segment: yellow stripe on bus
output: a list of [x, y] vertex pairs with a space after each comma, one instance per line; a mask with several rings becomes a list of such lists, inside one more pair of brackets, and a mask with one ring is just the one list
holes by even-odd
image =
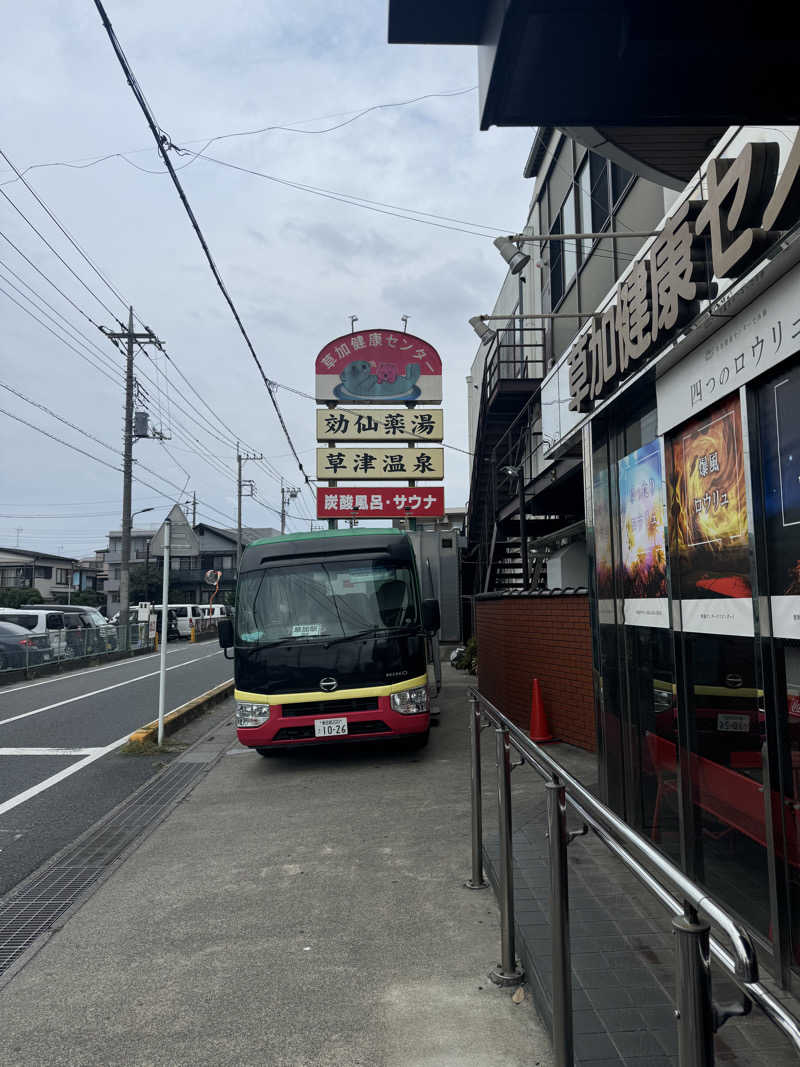
[[310, 700], [323, 701], [333, 701], [341, 699], [388, 696], [394, 693], [428, 684], [427, 674], [419, 677], [388, 685], [337, 690], [332, 692], [313, 690], [299, 693], [283, 694], [261, 694], [235, 690], [234, 695], [236, 700], [253, 703], [281, 705], [306, 702]]

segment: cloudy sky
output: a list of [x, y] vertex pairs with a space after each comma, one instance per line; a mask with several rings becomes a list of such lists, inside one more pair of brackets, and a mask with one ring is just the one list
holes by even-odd
[[[269, 377], [312, 394], [314, 357], [329, 339], [348, 331], [351, 313], [363, 327], [407, 328], [436, 346], [444, 361], [445, 439], [466, 448], [465, 377], [477, 345], [466, 318], [491, 308], [505, 269], [490, 240], [495, 231], [515, 232], [523, 225], [532, 185], [520, 177], [533, 135], [531, 130], [478, 131], [476, 91], [375, 110], [331, 132], [311, 133], [343, 122], [365, 108], [472, 88], [476, 83], [476, 50], [386, 45], [387, 0], [350, 3], [310, 0], [288, 6], [233, 0], [222, 6], [202, 0], [107, 0], [108, 14], [160, 125], [174, 144], [199, 151], [211, 137], [277, 125], [297, 127], [217, 140], [206, 154], [284, 180], [389, 205], [381, 214], [191, 156], [173, 156], [184, 186]], [[90, 0], [64, 0], [56, 5], [23, 5], [5, 28], [0, 146], [26, 179], [100, 272], [83, 259], [0, 157], [0, 450], [0, 543], [82, 555], [104, 545], [106, 531], [121, 520], [122, 359], [95, 326], [115, 327], [128, 302], [163, 341], [173, 362], [137, 355], [137, 371], [153, 423], [172, 437], [163, 445], [149, 439], [135, 444], [136, 474], [133, 508], [156, 507], [136, 523], [159, 522], [173, 501], [197, 493], [199, 519], [222, 525], [235, 523], [235, 438], [264, 454], [269, 463], [247, 465], [259, 499], [245, 501], [245, 524], [276, 525], [280, 474], [295, 485], [299, 476], [250, 356], [214, 281]], [[303, 462], [314, 473], [314, 404], [282, 390], [277, 395]], [[461, 506], [467, 497], [467, 457], [451, 448], [446, 453], [446, 503]], [[314, 505], [310, 493], [292, 504], [293, 529], [307, 529]], [[452, 231], [396, 217], [410, 210], [454, 219]], [[21, 419], [90, 454], [90, 459], [17, 420]]]

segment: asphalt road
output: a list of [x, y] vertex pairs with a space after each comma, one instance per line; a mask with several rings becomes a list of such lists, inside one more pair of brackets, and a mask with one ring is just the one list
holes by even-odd
[[[159, 656], [149, 655], [39, 681], [0, 688], [0, 895], [7, 892], [134, 791], [158, 769], [160, 762], [151, 758], [122, 755], [117, 751], [134, 729], [157, 717]], [[232, 664], [225, 660], [216, 643], [180, 644], [169, 645], [167, 656], [166, 706], [168, 712], [232, 676]]]

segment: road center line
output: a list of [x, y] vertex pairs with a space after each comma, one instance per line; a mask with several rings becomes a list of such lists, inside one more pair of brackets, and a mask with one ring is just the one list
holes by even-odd
[[[129, 665], [134, 665], [158, 656], [161, 653], [155, 652], [119, 660], [102, 666], [57, 674], [56, 676], [12, 688], [0, 687], [0, 697], [35, 687], [83, 677], [87, 675]], [[167, 655], [188, 651], [186, 647], [168, 649]]]
[[4, 802], [0, 803], [0, 816], [41, 793], [127, 742], [129, 733], [107, 746], [94, 750], [92, 754], [81, 759], [46, 779]]
[[77, 757], [91, 755], [103, 750], [97, 747], [84, 748], [10, 747], [0, 747], [0, 756], [39, 756], [43, 757], [56, 756]]
[[[130, 679], [84, 694], [76, 696], [36, 709], [0, 720], [0, 726], [7, 724], [75, 702], [82, 700], [128, 685], [157, 676], [160, 671], [155, 671]], [[218, 649], [215, 652], [176, 664], [165, 669], [168, 671], [172, 671], [220, 654], [222, 650]]]

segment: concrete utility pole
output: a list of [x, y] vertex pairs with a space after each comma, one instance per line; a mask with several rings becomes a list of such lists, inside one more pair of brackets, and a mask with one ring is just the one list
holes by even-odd
[[239, 453], [239, 445], [237, 441], [237, 576], [240, 566], [242, 547], [242, 506], [243, 486], [249, 490], [248, 495], [254, 496], [255, 484], [253, 480], [242, 481], [242, 469], [243, 463], [249, 460], [263, 460], [263, 454], [247, 453]]
[[284, 487], [282, 480], [281, 485], [281, 526], [280, 531], [282, 535], [286, 533], [286, 503], [293, 500], [299, 495], [300, 491], [297, 487]]
[[168, 635], [168, 611], [171, 533], [171, 520], [167, 518], [164, 525], [164, 538], [163, 547], [164, 551], [163, 566], [162, 589], [161, 637], [159, 671], [158, 733], [158, 745], [162, 746], [164, 733], [165, 693], [166, 671], [166, 654]]
[[122, 648], [128, 648], [129, 587], [131, 536], [133, 419], [134, 395], [134, 344], [154, 344], [160, 348], [162, 343], [149, 329], [136, 333], [133, 326], [133, 310], [132, 305], [129, 309], [128, 329], [121, 332], [112, 332], [104, 329], [103, 333], [113, 342], [122, 340], [126, 341], [126, 363], [123, 453], [123, 502], [121, 532], [120, 591], [120, 625], [125, 628], [120, 630]]
[[193, 490], [192, 505], [192, 528], [196, 527], [197, 503], [196, 492]]

